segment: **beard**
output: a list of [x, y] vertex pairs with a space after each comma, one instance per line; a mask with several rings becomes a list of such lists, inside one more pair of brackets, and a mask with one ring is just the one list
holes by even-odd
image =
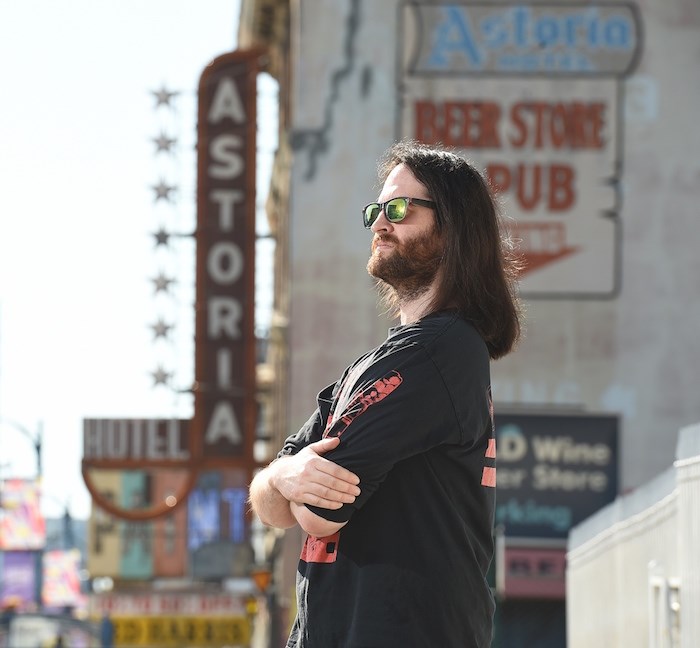
[[[366, 267], [369, 274], [379, 280], [380, 288], [386, 301], [390, 301], [395, 305], [412, 300], [424, 294], [434, 282], [442, 259], [442, 239], [434, 226], [430, 231], [400, 244], [397, 239], [390, 235], [379, 235], [372, 241], [372, 254]], [[387, 241], [393, 243], [395, 247], [387, 253], [376, 254], [376, 241]], [[384, 287], [391, 287], [388, 291]]]

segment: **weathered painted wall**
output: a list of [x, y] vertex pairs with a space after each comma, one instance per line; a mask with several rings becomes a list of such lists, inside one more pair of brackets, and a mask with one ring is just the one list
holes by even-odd
[[[638, 62], [631, 75], [620, 79], [615, 137], [620, 140], [617, 202], [620, 227], [616, 290], [604, 296], [528, 296], [526, 337], [516, 353], [492, 365], [495, 404], [533, 405], [621, 414], [621, 484], [625, 490], [643, 483], [672, 462], [677, 429], [700, 419], [700, 345], [697, 332], [700, 319], [700, 209], [698, 205], [700, 131], [696, 123], [700, 108], [700, 5], [689, 0], [649, 0], [635, 4], [641, 21]], [[365, 267], [371, 235], [362, 228], [359, 209], [377, 196], [376, 161], [401, 130], [397, 101], [399, 13], [399, 2], [300, 0], [292, 20], [292, 147], [294, 156], [290, 210], [290, 431], [296, 430], [313, 409], [316, 392], [335, 379], [356, 356], [382, 340], [389, 322], [381, 313]], [[511, 81], [474, 77], [479, 96], [504, 97], [515, 91]], [[596, 272], [594, 256], [575, 272]], [[537, 93], [550, 93], [546, 79], [537, 83]], [[563, 2], [558, 6], [596, 6], [592, 3]], [[564, 162], [575, 157], [557, 153]], [[561, 85], [550, 91], [561, 97]]]

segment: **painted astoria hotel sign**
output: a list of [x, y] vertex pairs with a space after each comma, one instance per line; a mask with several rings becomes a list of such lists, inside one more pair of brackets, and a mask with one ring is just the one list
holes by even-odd
[[400, 58], [399, 135], [456, 147], [485, 172], [498, 192], [526, 264], [521, 283], [522, 294], [529, 297], [576, 297], [603, 298], [615, 296], [619, 288], [620, 198], [622, 131], [622, 86], [619, 79], [633, 71], [640, 52], [640, 19], [634, 4], [507, 4], [485, 3], [451, 4], [410, 2], [400, 6]]
[[[197, 194], [194, 413], [193, 420], [85, 419], [84, 424], [83, 478], [96, 504], [115, 516], [136, 520], [150, 519], [168, 513], [187, 499], [201, 471], [223, 469], [243, 474], [242, 482], [249, 483], [254, 468], [253, 449], [257, 405], [255, 369], [254, 294], [256, 114], [256, 85], [259, 50], [237, 51], [217, 57], [205, 69], [200, 78], [198, 117], [198, 165]], [[181, 478], [168, 497], [154, 499], [153, 493], [141, 495], [139, 508], [121, 505], [105, 496], [93, 472], [116, 470], [131, 471], [166, 469], [172, 474], [179, 471]]]

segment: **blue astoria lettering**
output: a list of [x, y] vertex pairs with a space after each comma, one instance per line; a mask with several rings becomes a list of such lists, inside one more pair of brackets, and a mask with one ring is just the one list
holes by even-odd
[[479, 50], [473, 36], [473, 31], [467, 13], [456, 6], [448, 6], [443, 9], [444, 21], [437, 25], [434, 35], [433, 47], [428, 58], [428, 65], [434, 67], [448, 67], [448, 54], [453, 52], [460, 53], [474, 65], [478, 65], [482, 63], [484, 56]]
[[634, 47], [634, 26], [629, 17], [619, 14], [602, 16], [597, 7], [584, 8], [574, 13], [562, 6], [555, 12], [534, 12], [530, 6], [513, 6], [488, 15], [473, 26], [466, 6], [450, 5], [441, 8], [442, 19], [437, 23], [425, 64], [433, 68], [446, 68], [457, 62], [453, 58], [460, 57], [471, 67], [479, 67], [485, 62], [490, 52], [510, 47], [510, 54], [516, 56], [550, 47], [567, 48], [570, 54], [584, 55], [603, 50], [628, 50]]

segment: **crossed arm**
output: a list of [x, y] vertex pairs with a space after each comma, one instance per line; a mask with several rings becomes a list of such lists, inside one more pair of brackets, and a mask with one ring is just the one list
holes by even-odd
[[318, 537], [330, 536], [344, 526], [344, 522], [331, 522], [317, 515], [307, 508], [306, 504], [334, 510], [341, 508], [344, 504], [354, 502], [359, 492], [359, 478], [354, 474], [322, 456], [340, 443], [339, 437], [327, 437], [304, 448], [296, 454], [277, 459], [256, 475], [250, 486], [250, 500], [253, 510], [265, 525], [281, 528], [289, 528], [298, 523], [309, 534]]

